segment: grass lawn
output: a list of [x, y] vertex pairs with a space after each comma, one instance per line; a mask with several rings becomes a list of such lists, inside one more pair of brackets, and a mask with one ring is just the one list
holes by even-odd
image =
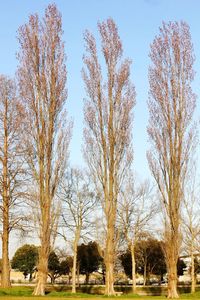
[[[39, 296], [41, 297], [35, 296], [24, 296], [23, 295], [22, 300], [56, 300], [63, 299], [67, 300], [76, 299], [72, 297], [48, 296], [43, 296], [45, 297]], [[131, 299], [138, 300], [165, 300], [168, 298], [161, 296], [134, 296], [136, 297], [131, 297]], [[5, 295], [0, 297], [3, 299], [8, 300], [18, 300], [21, 298], [18, 296], [11, 296]], [[188, 297], [187, 295], [187, 297], [183, 295], [179, 299], [200, 299], [200, 295], [196, 295]], [[101, 300], [105, 300], [105, 297], [95, 297], [95, 296], [90, 299], [97, 300], [95, 299]], [[109, 299], [116, 300], [116, 297], [109, 297]], [[82, 298], [84, 297], [80, 298], [83, 300], [87, 300], [89, 298]], [[117, 297], [117, 299], [120, 298], [122, 299], [124, 297]]]
[[[108, 297], [100, 295], [94, 295], [88, 294], [78, 293], [75, 295], [70, 294], [72, 293], [66, 292], [59, 292], [53, 291], [42, 297], [34, 296], [32, 296], [33, 287], [25, 287], [19, 286], [21, 287], [14, 287], [7, 289], [2, 289], [0, 288], [0, 300], [1, 300], [1, 298], [7, 300], [20, 300], [20, 298], [22, 298], [21, 300], [54, 300], [63, 299], [68, 300], [66, 299], [73, 300], [71, 299], [89, 300], [87, 299], [96, 300], [105, 300], [105, 298], [114, 299], [123, 299], [146, 300], [164, 300], [168, 299], [164, 296], [141, 296], [130, 294], [126, 294], [121, 296], [113, 297]], [[191, 295], [192, 294], [182, 294], [179, 299], [198, 299], [200, 300], [200, 292], [195, 293]]]

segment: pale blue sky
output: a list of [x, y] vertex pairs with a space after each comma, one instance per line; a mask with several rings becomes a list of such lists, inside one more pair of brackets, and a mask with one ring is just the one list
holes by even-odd
[[[148, 97], [148, 72], [149, 60], [148, 56], [150, 44], [157, 33], [162, 21], [177, 20], [185, 20], [190, 26], [196, 57], [195, 69], [197, 73], [194, 84], [194, 90], [199, 96], [200, 80], [200, 0], [81, 0], [54, 0], [62, 14], [63, 20], [64, 39], [66, 44], [67, 63], [68, 75], [68, 108], [69, 114], [74, 120], [74, 124], [73, 137], [71, 143], [70, 159], [72, 164], [83, 164], [81, 151], [83, 119], [82, 105], [85, 94], [83, 84], [81, 77], [82, 57], [84, 51], [83, 42], [83, 33], [85, 29], [90, 29], [98, 38], [96, 27], [97, 21], [111, 17], [116, 21], [123, 44], [125, 55], [130, 57], [133, 61], [132, 68], [132, 79], [135, 85], [137, 94], [137, 103], [134, 114], [133, 143], [135, 155], [134, 166], [136, 170], [140, 175], [145, 177], [149, 175], [148, 166], [146, 160], [146, 151], [148, 147], [147, 141], [146, 128], [148, 116], [146, 101]], [[36, 12], [43, 14], [45, 7], [52, 1], [40, 0], [9, 0], [0, 2], [0, 73], [4, 73], [13, 77], [17, 66], [16, 53], [18, 45], [16, 37], [16, 32], [19, 26], [25, 23], [28, 19], [29, 14]]]

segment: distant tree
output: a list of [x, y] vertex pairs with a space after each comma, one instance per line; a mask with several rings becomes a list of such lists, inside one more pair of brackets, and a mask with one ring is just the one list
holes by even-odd
[[159, 241], [155, 239], [152, 239], [149, 244], [150, 248], [152, 247], [151, 251], [151, 255], [149, 257], [149, 265], [150, 265], [149, 269], [151, 274], [158, 275], [160, 276], [160, 283], [163, 279], [163, 275], [166, 274], [167, 271], [165, 259], [163, 251], [163, 245], [162, 241]]
[[194, 260], [195, 272], [195, 276], [200, 273], [200, 261], [196, 256]]
[[25, 279], [28, 274], [29, 274], [29, 281], [33, 280], [32, 279], [32, 275], [36, 269], [36, 267], [38, 260], [38, 247], [37, 247], [34, 245], [25, 244], [25, 245], [19, 248], [18, 248], [13, 257], [11, 263], [12, 268], [21, 272], [23, 272]]
[[150, 222], [155, 216], [157, 211], [157, 207], [153, 201], [150, 200], [153, 198], [152, 190], [151, 186], [147, 180], [138, 184], [132, 172], [127, 172], [127, 173], [124, 185], [121, 192], [121, 196], [119, 200], [118, 210], [119, 226], [121, 232], [123, 244], [125, 240], [126, 241], [131, 253], [132, 259], [132, 289], [133, 293], [136, 293], [136, 271], [135, 248], [138, 240], [140, 239], [141, 233], [145, 231], [149, 226]]
[[98, 246], [96, 242], [90, 242], [87, 244], [82, 244], [79, 246], [78, 247], [77, 256], [77, 260], [79, 263], [79, 270], [80, 274], [82, 274], [86, 275], [85, 283], [88, 284], [89, 282], [89, 277], [92, 272], [98, 271], [99, 268], [103, 260], [99, 253]]
[[130, 277], [128, 278], [132, 279], [132, 260], [131, 253], [130, 249], [126, 249], [128, 250], [119, 256], [121, 257], [119, 257], [125, 273], [127, 277]]
[[[191, 278], [193, 277], [191, 285], [191, 288], [193, 284], [195, 288], [196, 287], [197, 275], [198, 274], [200, 273], [200, 260], [196, 257], [194, 257], [194, 261], [192, 266], [192, 261], [189, 268], [190, 275], [191, 273]], [[193, 292], [191, 289], [191, 293]]]
[[69, 277], [69, 284], [70, 282], [70, 274], [72, 274], [73, 262], [73, 257], [71, 256], [67, 256], [65, 259], [60, 262], [60, 275], [68, 275]]
[[60, 273], [60, 270], [61, 272], [59, 259], [56, 253], [54, 252], [56, 251], [51, 251], [49, 255], [48, 262], [48, 274], [51, 279], [51, 283], [54, 283], [56, 278], [62, 275]]
[[55, 280], [61, 276], [64, 275], [68, 275], [71, 273], [73, 264], [73, 258], [70, 256], [66, 256], [68, 257], [63, 260], [61, 260], [55, 251], [51, 251], [48, 260], [48, 274], [51, 279], [51, 283], [55, 283]]
[[165, 272], [166, 274], [166, 267], [164, 255], [161, 242], [153, 238], [149, 237], [150, 238], [139, 240], [136, 246], [136, 251], [138, 259], [138, 272], [144, 276], [144, 284], [149, 283], [150, 277], [151, 274], [155, 274], [159, 272], [159, 270], [161, 274], [158, 274], [162, 277]]
[[[65, 175], [62, 184], [60, 192], [60, 197], [62, 201], [62, 220], [63, 222], [61, 226], [63, 230], [67, 229], [70, 230], [73, 236], [72, 249], [73, 247], [73, 257], [72, 280], [72, 293], [76, 293], [76, 283], [77, 261], [77, 254], [78, 244], [80, 239], [84, 234], [89, 232], [89, 226], [91, 219], [92, 211], [93, 211], [96, 200], [94, 193], [91, 188], [91, 183], [89, 178], [83, 170], [76, 168], [71, 168]], [[63, 235], [65, 239], [66, 234], [64, 231]]]
[[[137, 241], [135, 248], [136, 272], [144, 276], [144, 286], [148, 280], [151, 274], [159, 275], [160, 277], [160, 281], [162, 280], [163, 276], [166, 272], [166, 266], [163, 252], [161, 242], [157, 240], [152, 238], [148, 238], [148, 239]], [[126, 274], [129, 278], [132, 278], [132, 258], [130, 249], [127, 250], [127, 251], [120, 256], [120, 259], [123, 267]]]
[[[162, 242], [152, 238], [149, 238], [144, 240], [138, 241], [136, 245], [135, 251], [136, 267], [137, 265], [136, 272], [139, 274], [143, 275], [144, 279], [144, 285], [149, 282], [150, 275], [160, 275], [160, 283], [163, 279], [163, 275], [167, 273], [167, 269], [164, 255]], [[132, 279], [132, 262], [131, 253], [130, 249], [126, 249], [128, 250], [120, 256], [120, 259], [126, 275]], [[183, 275], [186, 265], [183, 260], [179, 258], [177, 264], [177, 276]]]
[[184, 270], [186, 267], [186, 265], [183, 259], [178, 258], [177, 265], [177, 275], [180, 276], [184, 274]]
[[[17, 250], [11, 262], [11, 264], [12, 268], [17, 270], [21, 272], [23, 272], [25, 279], [28, 274], [30, 274], [29, 280], [31, 281], [32, 279], [32, 275], [36, 270], [37, 272], [37, 267], [39, 248], [34, 245], [30, 245], [26, 244], [18, 249]], [[68, 257], [64, 260], [60, 262], [59, 258], [55, 251], [51, 251], [48, 260], [48, 274], [51, 279], [51, 282], [54, 283], [56, 278], [60, 277], [61, 275], [65, 275], [70, 273], [72, 266], [72, 258]]]

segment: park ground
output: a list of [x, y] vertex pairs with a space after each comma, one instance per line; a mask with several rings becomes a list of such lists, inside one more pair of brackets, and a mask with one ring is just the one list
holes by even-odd
[[[23, 287], [19, 286], [21, 287], [14, 287], [7, 289], [1, 289], [0, 287], [0, 299], [11, 300], [20, 300], [21, 297], [24, 300], [59, 300], [57, 299], [64, 300], [74, 300], [72, 299], [79, 300], [105, 300], [105, 298], [122, 300], [121, 299], [148, 300], [167, 300], [166, 296], [142, 296], [130, 294], [125, 294], [121, 296], [111, 297], [104, 296], [100, 295], [94, 295], [82, 293], [78, 293], [74, 295], [68, 292], [58, 291], [60, 292], [52, 291], [47, 294], [48, 295], [37, 297], [39, 296], [32, 296], [32, 294], [33, 288], [29, 287]], [[200, 292], [197, 292], [193, 294], [182, 294], [180, 295], [180, 299], [200, 299]]]

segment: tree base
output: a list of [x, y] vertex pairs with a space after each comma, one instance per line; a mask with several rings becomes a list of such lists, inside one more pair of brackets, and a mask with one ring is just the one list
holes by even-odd
[[1, 282], [1, 288], [10, 288], [11, 287], [11, 283], [9, 282]]
[[44, 283], [40, 282], [38, 282], [33, 292], [33, 295], [36, 296], [44, 296], [45, 294], [45, 287]]

